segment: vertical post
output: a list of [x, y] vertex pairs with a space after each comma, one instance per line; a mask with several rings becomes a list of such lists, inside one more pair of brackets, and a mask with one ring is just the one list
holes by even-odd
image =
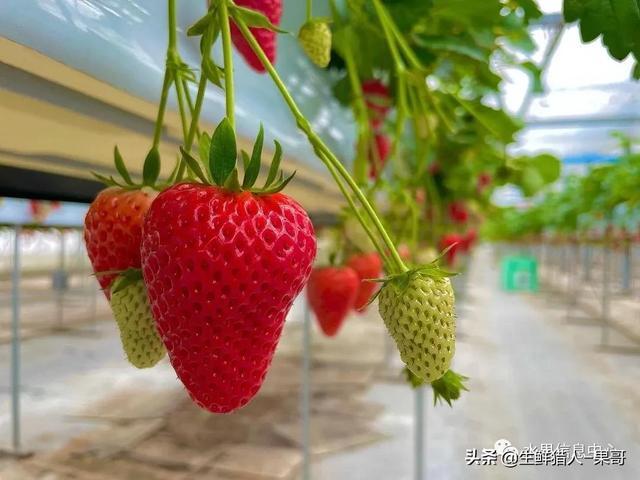
[[11, 395], [12, 417], [12, 445], [14, 452], [18, 453], [21, 448], [20, 401], [21, 386], [20, 373], [20, 287], [21, 268], [20, 249], [21, 226], [17, 225], [14, 228], [14, 245], [12, 279], [12, 332], [11, 355]]
[[303, 345], [302, 345], [303, 362], [301, 390], [302, 444], [303, 455], [302, 480], [311, 480], [311, 474], [310, 434], [310, 414], [311, 392], [311, 315], [309, 305], [305, 294], [304, 299]]
[[414, 480], [424, 480], [425, 478], [424, 464], [425, 442], [425, 415], [424, 396], [425, 388], [421, 386], [414, 389], [414, 398], [415, 402], [414, 406], [415, 410], [414, 415]]
[[585, 247], [583, 262], [583, 281], [587, 282], [591, 281], [592, 252], [592, 246], [588, 243]]
[[602, 285], [601, 300], [601, 319], [602, 323], [601, 338], [601, 346], [605, 346], [608, 344], [609, 336], [609, 311], [610, 267], [610, 263], [611, 251], [607, 244], [603, 245]]
[[57, 328], [61, 329], [63, 327], [64, 315], [64, 292], [66, 287], [65, 282], [66, 282], [65, 263], [66, 238], [64, 230], [60, 230], [60, 244], [59, 261], [57, 274], [56, 291]]
[[622, 263], [622, 293], [626, 295], [630, 293], [631, 289], [632, 258], [631, 253], [631, 244], [629, 240], [625, 240]]

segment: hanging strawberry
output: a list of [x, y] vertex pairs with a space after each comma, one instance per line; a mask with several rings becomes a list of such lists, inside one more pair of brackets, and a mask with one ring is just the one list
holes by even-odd
[[380, 256], [375, 252], [364, 254], [357, 254], [350, 257], [347, 261], [347, 265], [356, 272], [360, 280], [356, 300], [354, 304], [355, 311], [364, 311], [370, 301], [378, 286], [374, 280], [379, 279], [382, 275], [382, 261]]
[[121, 177], [119, 181], [112, 178], [94, 174], [109, 187], [101, 191], [90, 206], [85, 218], [84, 227], [84, 237], [88, 255], [95, 273], [107, 299], [110, 299], [110, 286], [119, 271], [140, 268], [140, 247], [143, 219], [157, 192], [154, 190], [160, 169], [159, 155], [156, 147], [152, 148], [145, 160], [143, 171], [144, 181], [138, 184], [134, 183], [116, 146], [114, 153], [114, 163]]
[[336, 335], [350, 311], [354, 306], [358, 292], [360, 281], [357, 273], [351, 268], [345, 267], [329, 267], [317, 268], [312, 271], [307, 288], [308, 301], [317, 319], [322, 332], [327, 336], [332, 337]]
[[302, 26], [298, 34], [298, 40], [301, 46], [311, 61], [318, 66], [322, 68], [327, 67], [330, 61], [331, 55], [332, 35], [331, 30], [327, 22], [321, 19], [310, 19]]
[[391, 107], [391, 98], [389, 89], [384, 83], [377, 79], [370, 79], [362, 83], [362, 88], [365, 99], [366, 105], [369, 111], [369, 119], [373, 128], [377, 129], [381, 126], [389, 112]]
[[226, 413], [245, 405], [259, 390], [269, 367], [289, 309], [308, 279], [316, 252], [316, 242], [310, 218], [296, 201], [280, 192], [294, 175], [285, 179], [278, 172], [282, 152], [279, 143], [263, 189], [254, 187], [260, 169], [263, 135], [261, 128], [251, 156], [241, 152], [246, 165], [243, 182], [239, 181], [236, 165], [237, 150], [235, 136], [229, 121], [225, 119], [214, 132], [208, 152], [204, 152], [207, 167], [203, 170], [195, 159], [183, 149], [183, 158], [202, 183], [181, 183], [162, 192], [153, 203], [145, 219], [142, 246], [142, 269], [156, 323], [176, 373], [195, 402], [211, 412]]
[[147, 294], [140, 270], [127, 270], [118, 276], [112, 285], [110, 304], [119, 330], [123, 349], [130, 363], [138, 368], [149, 368], [154, 366], [164, 357], [166, 352], [161, 340], [158, 335], [153, 317], [150, 308]]
[[[281, 0], [235, 0], [235, 5], [241, 9], [245, 9], [245, 18], [251, 18], [251, 13], [246, 10], [251, 10], [259, 12], [265, 16], [272, 24], [276, 26], [280, 24], [282, 12], [282, 4]], [[266, 71], [262, 63], [253, 51], [236, 25], [232, 21], [231, 26], [231, 38], [236, 48], [255, 71], [262, 73]], [[255, 38], [271, 63], [275, 63], [277, 50], [277, 32], [268, 28], [255, 27], [250, 29]]]
[[463, 202], [459, 201], [454, 201], [449, 204], [448, 209], [449, 216], [451, 220], [455, 223], [459, 224], [463, 224], [468, 221], [469, 215], [467, 208]]
[[445, 263], [449, 266], [455, 265], [458, 253], [460, 252], [463, 247], [465, 239], [461, 235], [454, 233], [444, 235], [440, 240], [439, 245], [440, 250], [445, 251], [444, 257]]

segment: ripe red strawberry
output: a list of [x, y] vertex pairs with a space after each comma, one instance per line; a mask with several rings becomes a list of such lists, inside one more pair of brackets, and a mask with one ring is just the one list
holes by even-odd
[[[140, 253], [140, 247], [143, 219], [156, 194], [141, 190], [127, 190], [117, 187], [112, 187], [101, 191], [91, 205], [85, 217], [84, 237], [89, 257], [95, 273], [110, 271], [121, 271], [131, 268], [140, 268], [141, 264]], [[117, 274], [98, 275], [98, 280], [107, 298], [110, 298], [110, 287]]]
[[366, 104], [369, 111], [369, 119], [374, 129], [379, 128], [389, 111], [391, 104], [390, 92], [388, 87], [378, 79], [371, 79], [362, 83], [362, 88]]
[[360, 285], [354, 307], [358, 311], [363, 311], [378, 287], [378, 283], [369, 280], [381, 278], [382, 274], [382, 261], [378, 253], [357, 254], [350, 257], [346, 264], [355, 271], [360, 279]]
[[376, 153], [371, 149], [369, 153], [370, 173], [369, 171], [370, 178], [377, 179], [384, 167], [389, 157], [391, 149], [391, 143], [389, 138], [383, 134], [376, 134], [374, 138]]
[[467, 222], [469, 217], [468, 211], [466, 207], [461, 201], [455, 201], [450, 203], [448, 207], [448, 211], [450, 219], [455, 223], [459, 224], [463, 224]]
[[291, 198], [281, 193], [256, 195], [248, 191], [235, 192], [215, 186], [184, 182], [162, 192], [153, 203], [145, 219], [141, 251], [143, 274], [156, 323], [174, 369], [194, 401], [203, 408], [216, 413], [230, 412], [246, 404], [259, 390], [269, 367], [289, 309], [309, 277], [316, 251], [316, 242], [311, 222], [305, 211]]
[[[282, 13], [282, 0], [235, 0], [236, 5], [260, 12], [266, 16], [272, 24], [278, 26], [280, 22]], [[231, 26], [231, 34], [232, 40], [235, 46], [251, 67], [256, 71], [262, 73], [266, 71], [264, 67], [249, 45], [236, 25], [232, 21]], [[277, 43], [276, 32], [263, 28], [249, 28], [265, 53], [270, 62], [274, 63], [276, 59]]]
[[442, 250], [448, 249], [444, 257], [445, 263], [449, 266], [454, 266], [459, 251], [463, 248], [464, 238], [456, 233], [450, 233], [452, 234], [447, 234], [442, 237], [439, 244], [439, 248]]
[[349, 312], [354, 306], [359, 289], [360, 279], [357, 273], [351, 267], [325, 267], [312, 270], [307, 289], [308, 301], [324, 334], [330, 337], [335, 336], [342, 325]]

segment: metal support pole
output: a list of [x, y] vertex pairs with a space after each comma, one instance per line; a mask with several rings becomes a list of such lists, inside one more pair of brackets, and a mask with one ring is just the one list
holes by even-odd
[[632, 264], [631, 247], [631, 243], [627, 241], [625, 245], [623, 253], [622, 266], [622, 292], [625, 294], [629, 294], [631, 290]]
[[302, 451], [303, 455], [302, 464], [302, 480], [311, 480], [310, 429], [311, 380], [311, 315], [309, 305], [305, 294], [304, 305], [303, 340], [302, 347], [303, 363], [301, 389], [302, 445]]
[[424, 397], [425, 387], [419, 387], [414, 389], [415, 408], [414, 417], [414, 480], [425, 480], [425, 466], [424, 462], [425, 444], [425, 412]]
[[602, 285], [601, 310], [602, 321], [601, 340], [601, 345], [605, 347], [608, 343], [609, 337], [609, 324], [610, 290], [610, 263], [611, 251], [606, 244], [603, 246]]
[[57, 327], [61, 329], [63, 327], [64, 315], [64, 294], [66, 286], [64, 283], [66, 282], [65, 265], [65, 258], [66, 242], [65, 233], [62, 229], [60, 232], [60, 242], [59, 263], [58, 267], [59, 283], [56, 293]]
[[585, 282], [591, 281], [591, 275], [592, 259], [593, 253], [592, 246], [588, 243], [585, 247], [583, 262], [583, 278]]
[[20, 248], [21, 226], [14, 226], [14, 247], [12, 277], [12, 319], [11, 368], [11, 395], [12, 417], [12, 446], [15, 453], [19, 452], [21, 448], [20, 401], [20, 392], [21, 386], [20, 375], [20, 279], [21, 273]]

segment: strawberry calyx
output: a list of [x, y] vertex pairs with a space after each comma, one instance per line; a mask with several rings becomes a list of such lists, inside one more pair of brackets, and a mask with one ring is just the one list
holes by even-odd
[[135, 283], [136, 283], [143, 279], [141, 269], [130, 268], [126, 270], [119, 272], [118, 276], [113, 282], [111, 288], [111, 292], [112, 296], [116, 293]]
[[135, 182], [128, 170], [121, 154], [117, 146], [114, 146], [114, 165], [120, 177], [119, 181], [113, 176], [105, 176], [95, 172], [91, 172], [94, 177], [109, 187], [114, 186], [127, 190], [139, 190], [147, 187], [159, 191], [163, 190], [174, 182], [178, 174], [179, 164], [177, 163], [167, 181], [160, 183], [158, 181], [160, 170], [160, 155], [157, 147], [153, 146], [148, 153], [143, 164], [142, 182]]
[[[216, 185], [227, 190], [238, 193], [243, 191], [247, 191], [257, 195], [269, 195], [280, 192], [293, 178], [296, 172], [285, 178], [284, 173], [279, 169], [282, 158], [282, 148], [278, 141], [274, 141], [275, 150], [265, 182], [262, 187], [254, 187], [260, 173], [264, 138], [264, 129], [261, 125], [250, 156], [244, 149], [238, 152], [235, 133], [228, 118], [224, 118], [210, 138], [205, 133], [200, 138], [200, 162], [185, 149], [180, 148], [183, 160], [199, 180], [205, 185]], [[244, 175], [241, 182], [237, 159], [239, 155], [242, 159]]]
[[[469, 391], [465, 384], [469, 378], [450, 369], [441, 377], [430, 383], [434, 396], [434, 405], [445, 402], [451, 407], [453, 401], [459, 399], [462, 391]], [[415, 389], [424, 386], [425, 381], [413, 373], [408, 367], [404, 367], [403, 373], [408, 383]]]
[[451, 407], [453, 401], [457, 400], [460, 396], [462, 391], [469, 391], [464, 382], [466, 382], [470, 378], [457, 373], [452, 370], [448, 370], [442, 377], [430, 383], [434, 394], [434, 406], [439, 402], [446, 402]]

